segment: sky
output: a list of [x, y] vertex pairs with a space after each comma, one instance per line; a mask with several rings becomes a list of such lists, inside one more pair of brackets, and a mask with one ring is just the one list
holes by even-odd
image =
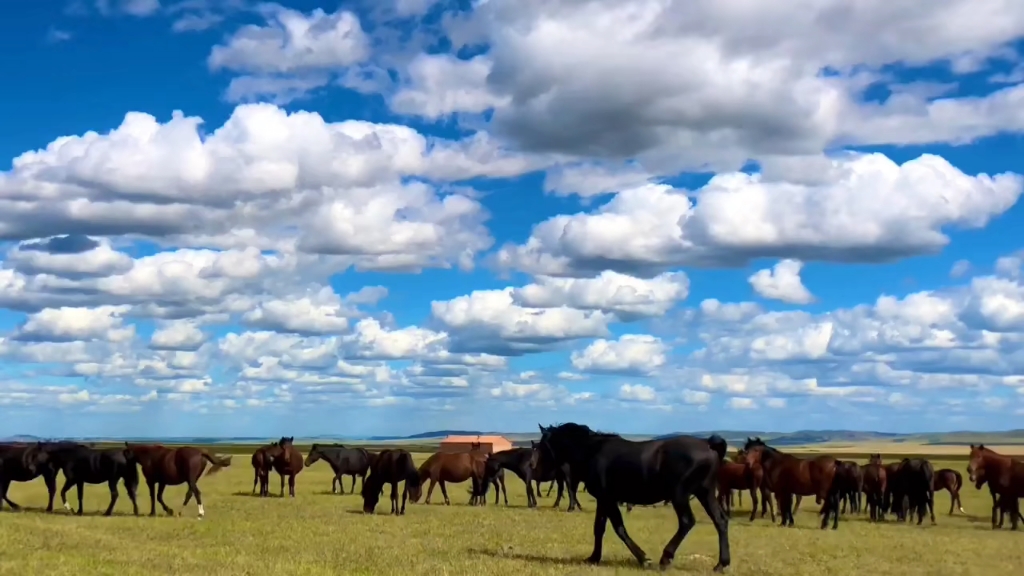
[[243, 0], [17, 0], [4, 3], [0, 41], [0, 435], [155, 436], [401, 435], [445, 428], [529, 433], [540, 424], [573, 421], [623, 433], [723, 430], [851, 429], [896, 432], [1019, 429], [1024, 407], [1024, 70], [1024, 11], [1009, 0], [887, 0], [397, 0], [265, 3]]

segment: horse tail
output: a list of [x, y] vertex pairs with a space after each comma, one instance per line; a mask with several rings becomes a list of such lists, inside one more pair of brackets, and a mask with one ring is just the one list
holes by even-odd
[[230, 466], [232, 458], [231, 455], [221, 457], [221, 456], [212, 455], [205, 450], [200, 452], [203, 458], [211, 463], [211, 468], [207, 471], [206, 476], [210, 476], [218, 472], [222, 469]]
[[963, 483], [962, 476], [959, 471], [951, 470], [953, 474], [955, 479], [955, 483], [954, 487], [957, 492], [962, 488]]
[[727, 453], [728, 446], [726, 440], [717, 434], [712, 434], [707, 440], [710, 448], [718, 454], [720, 460], [724, 460]]

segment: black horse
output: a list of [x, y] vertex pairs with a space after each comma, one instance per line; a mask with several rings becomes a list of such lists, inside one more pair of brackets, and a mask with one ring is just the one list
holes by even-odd
[[484, 494], [488, 486], [494, 481], [501, 470], [509, 470], [522, 480], [526, 486], [528, 508], [537, 506], [536, 497], [532, 488], [534, 471], [533, 467], [534, 453], [531, 448], [513, 448], [489, 454], [485, 464], [485, 470], [483, 486]]
[[[369, 474], [361, 487], [361, 494], [364, 501], [363, 512], [369, 514], [373, 513], [381, 495], [385, 484], [391, 483], [391, 513], [397, 515], [404, 515], [407, 498], [411, 496], [414, 501], [419, 500], [421, 489], [420, 477], [411, 454], [407, 451], [402, 449], [387, 449], [382, 451], [371, 461]], [[398, 483], [404, 481], [401, 509], [398, 505]]]
[[718, 468], [726, 453], [727, 444], [720, 436], [714, 435], [707, 439], [684, 436], [638, 442], [629, 441], [617, 435], [598, 433], [585, 426], [573, 422], [547, 428], [541, 427], [541, 449], [548, 451], [556, 463], [569, 463], [573, 476], [582, 480], [587, 491], [597, 500], [594, 527], [594, 549], [587, 562], [594, 564], [600, 563], [606, 522], [610, 520], [615, 532], [642, 566], [649, 562], [644, 551], [628, 536], [619, 506], [620, 502], [647, 506], [671, 499], [678, 519], [678, 529], [664, 548], [659, 564], [663, 570], [670, 565], [680, 544], [696, 523], [689, 499], [694, 494], [716, 527], [719, 543], [719, 559], [713, 571], [722, 572], [730, 563], [728, 521], [715, 496]]
[[505, 506], [508, 506], [507, 491], [505, 480], [505, 470], [499, 466], [485, 462], [483, 479], [478, 484], [474, 483], [474, 487], [469, 491], [478, 498], [477, 502], [482, 505], [486, 505], [486, 497], [490, 487], [493, 486], [495, 490], [495, 505], [500, 504], [500, 499], [503, 495]]
[[919, 458], [904, 458], [896, 468], [894, 473], [888, 476], [887, 482], [891, 489], [892, 498], [889, 505], [894, 507], [898, 520], [909, 520], [913, 512], [917, 512], [919, 526], [923, 521], [926, 511], [930, 514], [931, 523], [936, 524], [934, 512], [934, 489], [933, 484], [934, 470], [932, 464], [928, 460]]
[[8, 444], [0, 445], [0, 510], [3, 506], [3, 501], [7, 502], [13, 510], [17, 510], [21, 507], [8, 497], [10, 482], [29, 482], [41, 476], [47, 488], [48, 498], [47, 512], [52, 512], [54, 499], [56, 494], [56, 484], [57, 470], [50, 462], [47, 452], [43, 448], [42, 442], [27, 444]]
[[[533, 476], [535, 481], [551, 481], [556, 484], [558, 489], [555, 501], [552, 507], [558, 508], [564, 491], [568, 492], [569, 505], [567, 511], [571, 512], [578, 509], [582, 512], [582, 507], [579, 502], [577, 496], [579, 481], [573, 477], [568, 463], [557, 464], [547, 451], [541, 449], [536, 443], [531, 441], [531, 445], [534, 452], [533, 459]], [[538, 487], [537, 493], [541, 492]]]
[[344, 495], [343, 476], [349, 474], [352, 478], [351, 491], [354, 495], [357, 476], [361, 478], [364, 485], [370, 466], [370, 456], [367, 450], [360, 448], [348, 448], [341, 444], [331, 444], [327, 445], [313, 444], [310, 449], [305, 460], [305, 466], [308, 467], [320, 459], [327, 462], [334, 472], [334, 477], [332, 481], [332, 494], [337, 490], [340, 494]]
[[53, 466], [63, 472], [65, 482], [60, 494], [61, 500], [65, 509], [72, 510], [65, 496], [73, 485], [77, 488], [78, 504], [77, 515], [83, 515], [84, 484], [94, 484], [107, 483], [110, 491], [110, 502], [103, 515], [110, 516], [119, 497], [118, 482], [122, 480], [133, 507], [133, 512], [137, 517], [139, 513], [136, 497], [139, 480], [137, 462], [133, 453], [129, 448], [96, 449], [72, 443], [57, 443], [48, 445], [44, 444], [42, 449], [46, 451]]

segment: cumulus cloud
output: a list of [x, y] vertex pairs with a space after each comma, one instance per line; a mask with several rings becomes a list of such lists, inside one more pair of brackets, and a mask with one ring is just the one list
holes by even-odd
[[599, 372], [629, 374], [648, 374], [665, 364], [668, 347], [659, 338], [649, 335], [627, 334], [614, 341], [603, 339], [596, 340], [581, 351], [576, 351], [571, 354], [571, 361], [574, 368], [584, 372]]
[[780, 260], [772, 269], [761, 269], [747, 279], [755, 291], [762, 298], [777, 300], [793, 304], [810, 304], [814, 299], [809, 290], [803, 285], [800, 275], [803, 263], [798, 260], [790, 259]]
[[950, 241], [942, 230], [950, 226], [978, 228], [1016, 203], [1024, 187], [1024, 177], [1010, 173], [968, 176], [939, 156], [924, 155], [899, 165], [878, 153], [849, 155], [832, 160], [838, 171], [825, 183], [809, 185], [763, 181], [758, 174], [719, 173], [697, 192], [701, 201], [695, 206], [685, 191], [653, 184], [625, 190], [594, 211], [555, 216], [535, 226], [525, 244], [503, 246], [497, 255], [498, 264], [536, 274], [561, 275], [593, 274], [608, 269], [631, 274], [646, 274], [684, 265], [740, 266], [753, 258], [773, 257], [842, 262], [879, 262], [938, 251]]

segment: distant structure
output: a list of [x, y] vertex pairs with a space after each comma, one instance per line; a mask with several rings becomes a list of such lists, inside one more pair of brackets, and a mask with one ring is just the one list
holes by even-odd
[[479, 450], [488, 453], [492, 453], [510, 449], [513, 447], [511, 442], [507, 439], [501, 436], [465, 435], [449, 435], [441, 441], [440, 448], [442, 452], [458, 453], [470, 451], [473, 444], [477, 443], [481, 444]]

